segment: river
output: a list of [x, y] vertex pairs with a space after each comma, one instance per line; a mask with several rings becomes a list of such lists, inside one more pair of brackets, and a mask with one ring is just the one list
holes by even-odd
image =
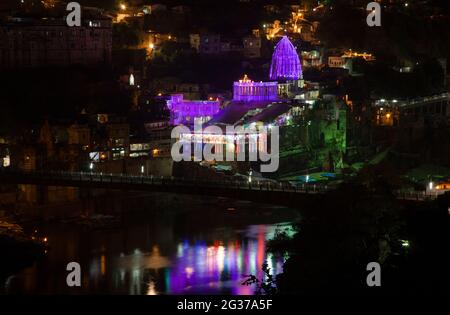
[[[274, 275], [282, 272], [284, 257], [266, 252], [266, 242], [273, 237], [277, 229], [289, 229], [298, 218], [294, 210], [278, 207], [222, 199], [197, 202], [187, 201], [182, 211], [172, 210], [170, 202], [163, 207], [148, 203], [142, 203], [140, 211], [122, 211], [120, 227], [104, 229], [94, 229], [71, 223], [52, 222], [36, 224], [31, 227], [47, 238], [50, 247], [44, 256], [29, 267], [16, 274], [10, 276], [5, 282], [2, 291], [8, 294], [128, 294], [147, 295], [170, 294], [230, 294], [235, 295], [254, 294], [255, 287], [242, 285], [243, 280], [250, 274], [263, 278], [261, 267], [265, 261]], [[81, 267], [81, 287], [69, 287], [66, 283], [67, 274], [66, 267], [69, 262], [78, 262]], [[124, 202], [122, 208], [130, 207]]]

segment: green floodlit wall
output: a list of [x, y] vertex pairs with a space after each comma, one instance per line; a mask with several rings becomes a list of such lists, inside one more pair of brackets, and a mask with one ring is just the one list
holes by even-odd
[[[307, 119], [298, 121], [292, 125], [280, 128], [280, 173], [286, 173], [298, 171], [310, 168], [328, 168], [328, 170], [341, 168], [343, 164], [343, 157], [346, 153], [347, 139], [347, 110], [339, 110], [339, 120], [324, 119], [324, 114], [326, 110], [310, 111]], [[304, 121], [311, 121], [310, 126]]]

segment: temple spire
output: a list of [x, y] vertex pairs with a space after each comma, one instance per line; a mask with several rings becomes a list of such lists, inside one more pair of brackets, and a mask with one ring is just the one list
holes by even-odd
[[270, 80], [297, 80], [302, 78], [302, 70], [299, 57], [295, 48], [287, 36], [283, 36], [276, 46], [272, 57], [272, 61], [270, 71]]

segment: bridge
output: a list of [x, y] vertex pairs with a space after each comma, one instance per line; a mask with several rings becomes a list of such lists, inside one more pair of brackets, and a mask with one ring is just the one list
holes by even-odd
[[[263, 181], [254, 180], [250, 181], [227, 179], [219, 181], [215, 180], [187, 179], [171, 177], [118, 174], [110, 174], [91, 172], [42, 171], [6, 170], [0, 168], [0, 183], [7, 184], [21, 184], [53, 186], [79, 187], [136, 191], [169, 193], [231, 198], [238, 200], [245, 200], [262, 203], [282, 205], [290, 207], [300, 205], [306, 206], [311, 205], [323, 198], [325, 193], [336, 187], [325, 184], [309, 183], [298, 185], [294, 185], [289, 182]], [[436, 198], [436, 196], [418, 192], [397, 192], [396, 198], [407, 201], [423, 201]]]
[[305, 203], [314, 202], [326, 192], [332, 188], [327, 185], [310, 183], [299, 186], [294, 186], [288, 182], [260, 181], [254, 179], [250, 181], [238, 180], [215, 180], [187, 179], [171, 177], [121, 174], [112, 174], [88, 172], [46, 171], [0, 170], [0, 183], [9, 184], [22, 184], [52, 186], [81, 187], [89, 188], [110, 189], [151, 192], [157, 192], [231, 198], [233, 199], [289, 206], [293, 206], [299, 202]]

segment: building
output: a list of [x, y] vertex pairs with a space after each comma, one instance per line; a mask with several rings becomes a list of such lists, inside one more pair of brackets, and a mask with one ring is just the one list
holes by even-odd
[[[225, 153], [229, 156], [236, 156], [245, 152], [245, 156], [264, 153], [272, 146], [267, 137], [275, 128], [279, 127], [281, 174], [286, 174], [301, 171], [310, 168], [312, 164], [317, 169], [328, 171], [343, 167], [343, 157], [346, 151], [347, 119], [347, 109], [345, 105], [339, 98], [332, 95], [321, 95], [319, 84], [312, 82], [308, 82], [305, 88], [303, 78], [301, 60], [295, 48], [285, 35], [278, 43], [273, 54], [269, 75], [270, 81], [264, 82], [255, 82], [246, 77], [233, 83], [233, 99], [215, 113], [205, 125], [200, 136], [197, 132], [187, 132], [180, 134], [180, 139], [191, 143], [191, 153], [209, 143], [211, 149], [217, 156], [216, 162], [224, 160], [220, 157]], [[185, 101], [183, 109], [171, 114], [179, 121], [188, 116], [192, 117], [187, 108], [188, 103]], [[233, 132], [229, 127], [244, 127], [248, 134], [244, 135]], [[260, 136], [253, 133], [253, 127], [258, 128], [264, 127], [262, 133], [266, 135]], [[181, 102], [175, 98], [168, 102], [169, 109], [174, 112], [172, 104]], [[217, 127], [213, 129], [205, 129], [212, 126]], [[202, 108], [199, 103], [196, 108]], [[241, 147], [242, 141], [246, 144]], [[216, 132], [220, 129], [221, 133]]]
[[194, 119], [201, 119], [203, 123], [211, 119], [214, 115], [218, 113], [220, 109], [220, 101], [216, 100], [207, 101], [199, 100], [183, 100], [183, 94], [173, 94], [170, 100], [167, 101], [167, 105], [171, 113], [171, 124], [176, 125], [183, 124], [190, 125], [194, 124]]
[[252, 101], [276, 101], [278, 98], [278, 87], [277, 82], [255, 82], [251, 80], [245, 75], [243, 79], [236, 82], [234, 82], [233, 91], [233, 101], [243, 101], [247, 102]]
[[145, 137], [134, 139], [130, 141], [130, 154], [129, 156], [133, 158], [145, 156], [145, 157], [160, 158], [166, 158], [171, 157], [171, 148], [172, 144], [171, 133], [172, 129], [168, 121], [152, 121], [144, 124], [144, 126], [146, 133]]
[[246, 58], [259, 58], [261, 55], [261, 38], [258, 36], [248, 36], [243, 38], [243, 53]]
[[168, 128], [150, 130], [148, 133], [148, 142], [150, 149], [150, 156], [154, 158], [171, 158], [171, 151], [172, 145], [174, 141], [171, 137], [172, 128], [166, 127]]
[[322, 56], [321, 52], [317, 49], [313, 49], [309, 50], [302, 50], [301, 54], [302, 66], [303, 69], [308, 68], [319, 68], [323, 66], [322, 57]]
[[129, 140], [129, 135], [130, 131], [129, 124], [124, 122], [111, 122], [106, 125], [108, 147], [110, 151], [110, 158], [115, 159], [119, 159], [128, 156], [130, 143]]
[[371, 54], [367, 53], [363, 53], [353, 52], [351, 50], [345, 51], [342, 55], [338, 56], [328, 56], [328, 66], [331, 68], [337, 68], [346, 69], [350, 75], [355, 76], [362, 75], [354, 68], [355, 61], [359, 60], [363, 60], [366, 62], [371, 62], [375, 61], [375, 56]]
[[332, 56], [328, 57], [328, 66], [331, 68], [345, 68], [347, 60], [344, 58], [340, 56]]
[[277, 44], [273, 53], [269, 76], [271, 80], [297, 80], [302, 79], [302, 69], [299, 56], [298, 55], [295, 48], [287, 36], [283, 36], [281, 40]]
[[91, 131], [88, 125], [83, 125], [75, 124], [70, 126], [67, 128], [68, 138], [68, 143], [69, 145], [74, 144], [79, 145], [84, 149], [85, 149], [89, 148], [91, 144], [91, 140], [90, 133]]
[[198, 53], [203, 54], [217, 54], [221, 53], [221, 39], [220, 35], [216, 34], [190, 34], [190, 43], [191, 47], [195, 49]]
[[112, 43], [112, 32], [111, 19], [93, 11], [83, 10], [82, 27], [68, 27], [64, 18], [30, 18], [20, 17], [10, 18], [0, 26], [0, 68], [20, 68], [44, 66], [67, 66], [72, 64], [95, 65], [109, 63], [111, 59]]
[[376, 100], [372, 105], [375, 114], [374, 121], [377, 125], [386, 126], [409, 125], [422, 125], [425, 119], [430, 123], [434, 125], [444, 125], [450, 123], [450, 93], [444, 93], [436, 95], [418, 98], [410, 100], [384, 99]]
[[122, 117], [116, 117], [106, 114], [99, 114], [95, 116], [95, 121], [91, 122], [90, 126], [91, 132], [91, 143], [89, 153], [90, 160], [96, 162], [101, 161], [121, 159], [129, 156], [130, 142], [130, 126], [126, 119]]
[[173, 93], [179, 94], [183, 94], [184, 98], [189, 99], [199, 99], [202, 91], [202, 87], [199, 84], [195, 83], [177, 83], [179, 84], [174, 84], [171, 89]]
[[292, 98], [299, 94], [301, 89], [303, 86], [303, 77], [301, 61], [295, 47], [293, 45], [287, 36], [283, 36], [276, 46], [272, 58], [269, 77], [272, 80], [278, 81], [278, 95], [283, 98]]

